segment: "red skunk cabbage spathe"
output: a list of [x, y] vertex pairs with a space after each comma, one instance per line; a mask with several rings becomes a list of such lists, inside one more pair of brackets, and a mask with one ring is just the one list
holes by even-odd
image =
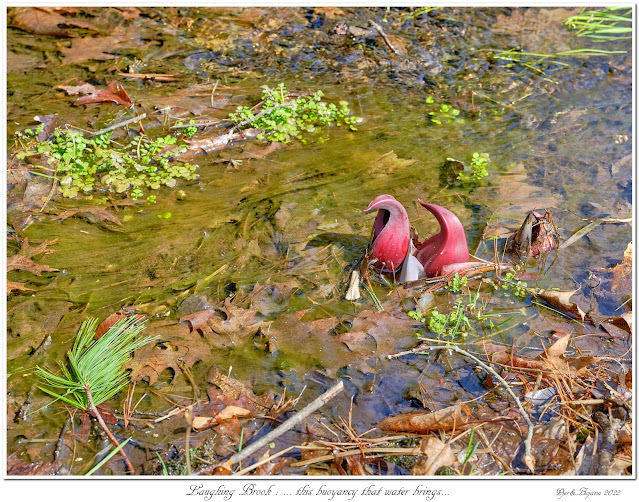
[[450, 265], [468, 262], [469, 255], [464, 228], [460, 221], [452, 212], [438, 205], [425, 203], [419, 200], [420, 204], [432, 213], [440, 224], [440, 232], [414, 247], [411, 238], [411, 227], [405, 208], [392, 196], [385, 194], [377, 197], [371, 202], [366, 211], [378, 210], [374, 223], [371, 241], [368, 252], [369, 261], [374, 269], [381, 272], [396, 272], [401, 268], [400, 282], [407, 282], [426, 277], [433, 277], [441, 274], [442, 269]]

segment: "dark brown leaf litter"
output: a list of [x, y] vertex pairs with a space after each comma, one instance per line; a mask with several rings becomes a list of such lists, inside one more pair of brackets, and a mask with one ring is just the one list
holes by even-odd
[[52, 462], [37, 461], [29, 463], [20, 460], [16, 452], [7, 457], [7, 475], [12, 476], [52, 476], [57, 474], [61, 467], [61, 463], [56, 460]]
[[121, 220], [105, 208], [101, 207], [81, 207], [79, 208], [67, 209], [60, 212], [54, 216], [53, 220], [64, 220], [71, 217], [78, 217], [83, 218], [92, 223], [96, 223], [100, 224], [105, 223], [111, 223], [118, 226], [122, 226]]
[[160, 42], [155, 41], [143, 42], [138, 38], [134, 37], [131, 32], [119, 29], [107, 36], [98, 36], [92, 37], [74, 38], [69, 47], [59, 44], [59, 49], [62, 56], [62, 65], [86, 63], [88, 61], [107, 61], [116, 58], [118, 53], [124, 49], [129, 49], [133, 48], [143, 50], [152, 45], [156, 45]]

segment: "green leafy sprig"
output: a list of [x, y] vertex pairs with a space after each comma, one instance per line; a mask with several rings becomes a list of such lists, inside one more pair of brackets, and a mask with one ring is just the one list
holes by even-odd
[[276, 88], [263, 87], [261, 106], [261, 111], [257, 112], [252, 108], [241, 106], [233, 113], [228, 116], [237, 123], [236, 128], [248, 126], [264, 129], [257, 137], [263, 139], [285, 143], [289, 142], [293, 139], [298, 139], [305, 143], [304, 134], [316, 132], [318, 127], [333, 124], [337, 126], [345, 125], [351, 130], [356, 130], [355, 126], [361, 119], [349, 116], [350, 110], [346, 101], [340, 101], [338, 105], [321, 101], [324, 93], [320, 90], [311, 95], [292, 98], [282, 83]]

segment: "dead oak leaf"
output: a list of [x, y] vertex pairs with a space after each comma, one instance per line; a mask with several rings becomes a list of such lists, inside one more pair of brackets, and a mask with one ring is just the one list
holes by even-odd
[[40, 254], [49, 254], [56, 251], [48, 248], [48, 246], [56, 243], [57, 239], [52, 241], [44, 240], [41, 244], [36, 247], [30, 247], [27, 237], [23, 242], [20, 250], [17, 254], [12, 256], [7, 259], [7, 272], [14, 270], [25, 270], [40, 276], [42, 272], [53, 271], [57, 271], [59, 270], [46, 265], [35, 263], [31, 258]]
[[111, 81], [106, 89], [100, 89], [90, 84], [78, 80], [78, 85], [74, 86], [58, 86], [57, 88], [64, 90], [70, 95], [83, 95], [74, 103], [78, 105], [103, 102], [111, 102], [122, 105], [126, 107], [130, 107], [134, 104], [120, 83], [116, 81]]
[[223, 319], [216, 314], [216, 310], [204, 310], [181, 318], [179, 323], [187, 323], [190, 327], [191, 331], [197, 331], [206, 336], [215, 333], [227, 338], [231, 344], [238, 342], [257, 333], [264, 322], [259, 320], [256, 312], [253, 308], [245, 309], [235, 306], [230, 298], [227, 298], [224, 303], [224, 307], [217, 309], [224, 314], [225, 318]]
[[82, 28], [92, 30], [96, 30], [92, 23], [83, 20], [61, 15], [45, 8], [25, 8], [11, 10], [10, 25], [21, 29], [24, 31], [38, 35], [55, 36], [72, 36], [70, 28]]
[[[344, 344], [332, 332], [341, 321], [335, 317], [331, 317], [305, 321], [301, 320], [309, 311], [304, 310], [294, 313], [281, 315], [270, 324], [268, 331], [265, 335], [267, 348], [271, 352], [279, 352], [283, 354], [288, 354], [302, 365], [317, 365], [329, 369], [337, 368], [357, 362], [360, 358], [356, 355], [351, 354]], [[303, 346], [304, 350], [300, 350]]]
[[260, 414], [265, 414], [275, 405], [275, 401], [273, 395], [269, 394], [265, 396], [258, 396], [253, 393], [252, 389], [240, 381], [221, 373], [215, 367], [209, 376], [208, 381], [218, 387], [226, 397], [234, 401], [238, 400], [244, 395], [252, 404], [255, 408], [255, 411]]
[[367, 310], [359, 313], [352, 323], [352, 329], [347, 333], [340, 335], [340, 339], [352, 352], [357, 351], [381, 357], [394, 353], [398, 348], [405, 347], [414, 337], [413, 321], [404, 314], [399, 307], [378, 312]]
[[86, 207], [84, 208], [77, 208], [65, 210], [57, 214], [54, 218], [54, 220], [63, 220], [72, 217], [80, 217], [85, 218], [92, 223], [99, 223], [110, 222], [122, 227], [122, 223], [120, 219], [104, 208], [98, 207]]
[[430, 436], [421, 441], [420, 449], [425, 458], [419, 459], [411, 472], [412, 475], [435, 475], [436, 471], [441, 467], [448, 466], [452, 466], [458, 461], [449, 444], [443, 442], [438, 438]]
[[16, 282], [12, 281], [7, 281], [7, 296], [11, 294], [14, 291], [30, 291], [33, 289], [31, 288], [26, 287], [25, 283]]
[[166, 323], [166, 325], [155, 326], [156, 330], [161, 337], [160, 341], [148, 344], [135, 351], [133, 359], [123, 367], [131, 370], [130, 379], [134, 381], [145, 379], [152, 385], [157, 381], [161, 373], [168, 369], [172, 371], [174, 376], [181, 371], [181, 366], [189, 368], [193, 366], [196, 362], [210, 358], [211, 348], [204, 340], [190, 335], [184, 327]]
[[143, 42], [126, 32], [120, 32], [106, 36], [74, 38], [69, 47], [59, 44], [59, 50], [62, 55], [62, 65], [77, 64], [93, 60], [98, 61], [106, 61], [118, 57], [111, 53], [116, 53], [126, 48], [132, 48], [143, 49], [147, 48], [151, 45], [158, 44], [154, 41], [148, 42]]

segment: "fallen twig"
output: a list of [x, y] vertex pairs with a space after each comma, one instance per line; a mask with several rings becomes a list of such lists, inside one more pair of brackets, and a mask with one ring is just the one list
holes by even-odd
[[[340, 381], [294, 416], [287, 420], [278, 427], [232, 456], [228, 462], [232, 465], [241, 461], [297, 425], [305, 419], [312, 413], [324, 405], [343, 390], [343, 383], [340, 379]], [[211, 473], [220, 465], [209, 466], [203, 469], [197, 474], [204, 474]]]
[[202, 121], [194, 123], [186, 123], [174, 125], [169, 129], [173, 130], [194, 127], [198, 128], [201, 127], [206, 127], [215, 125], [229, 121], [212, 119], [210, 120]]
[[337, 459], [349, 456], [360, 455], [370, 455], [374, 454], [378, 456], [418, 456], [424, 454], [419, 447], [375, 447], [371, 448], [363, 447], [358, 447], [351, 450], [333, 453], [326, 455], [320, 456], [290, 464], [291, 467], [300, 467], [308, 465]]
[[369, 22], [371, 26], [372, 26], [376, 29], [387, 45], [393, 52], [396, 56], [401, 56], [401, 54], [393, 45], [390, 41], [385, 33], [379, 24], [371, 20]]
[[176, 81], [179, 79], [175, 75], [171, 74], [166, 74], [144, 73], [123, 73], [121, 72], [117, 75], [127, 78], [134, 78], [147, 80], [168, 81]]
[[[90, 389], [86, 384], [85, 389], [90, 405], [92, 411], [101, 426], [107, 435], [110, 440], [118, 447], [121, 445], [118, 441], [108, 428], [94, 402]], [[124, 449], [121, 450], [121, 451], [130, 474], [134, 476], [135, 472], [134, 469]]]
[[90, 133], [91, 136], [95, 136], [103, 134], [124, 126], [128, 125], [132, 123], [141, 121], [142, 119], [146, 118], [146, 113], [143, 114], [113, 125], [95, 132]]

